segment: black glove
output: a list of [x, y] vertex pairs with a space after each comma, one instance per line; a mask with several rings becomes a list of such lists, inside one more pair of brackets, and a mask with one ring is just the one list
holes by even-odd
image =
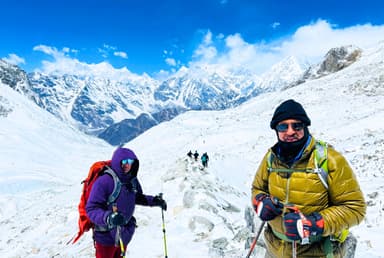
[[119, 212], [114, 212], [109, 215], [108, 215], [107, 219], [107, 223], [108, 227], [113, 228], [117, 226], [125, 225], [126, 224], [126, 220], [123, 214]]
[[280, 203], [277, 198], [265, 194], [259, 193], [261, 194], [256, 195], [253, 201], [254, 210], [260, 218], [261, 220], [265, 221], [269, 221], [282, 214], [283, 210], [283, 204]]
[[316, 212], [309, 215], [304, 215], [299, 211], [295, 212], [291, 212], [285, 214], [283, 219], [286, 230], [285, 234], [289, 239], [294, 240], [301, 240], [303, 244], [309, 243], [309, 236], [315, 236], [322, 235], [324, 228], [324, 220], [320, 214]]
[[166, 211], [167, 209], [167, 205], [166, 201], [161, 198], [163, 197], [159, 195], [154, 197], [152, 202], [153, 204], [153, 206], [158, 206], [162, 208], [162, 209]]

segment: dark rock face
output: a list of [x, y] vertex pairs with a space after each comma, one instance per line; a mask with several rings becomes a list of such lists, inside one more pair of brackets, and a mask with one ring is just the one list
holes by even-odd
[[320, 74], [333, 73], [345, 68], [353, 63], [360, 57], [362, 52], [361, 49], [353, 47], [354, 46], [345, 46], [343, 47], [337, 48], [333, 48], [326, 54], [325, 59], [321, 64], [319, 69], [318, 72]]
[[354, 46], [342, 46], [344, 47], [334, 48], [330, 49], [325, 56], [322, 62], [315, 65], [311, 66], [305, 71], [300, 79], [286, 87], [287, 88], [292, 87], [305, 82], [309, 80], [317, 79], [322, 77], [339, 71], [347, 67], [357, 61], [361, 55], [363, 51], [359, 48]]

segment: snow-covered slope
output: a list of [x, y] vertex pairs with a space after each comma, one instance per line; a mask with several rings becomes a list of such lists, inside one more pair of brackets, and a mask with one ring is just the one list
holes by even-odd
[[77, 130], [69, 127], [55, 117], [12, 89], [0, 83], [0, 140], [1, 144], [0, 153], [0, 226], [2, 232], [0, 238], [0, 257], [19, 257], [23, 256], [36, 257], [52, 257], [49, 251], [53, 243], [59, 243], [65, 238], [63, 228], [68, 220], [69, 213], [76, 208], [76, 200], [68, 197], [72, 195], [79, 195], [80, 183], [91, 162], [96, 159], [100, 159], [111, 153], [112, 148], [103, 141], [83, 134]]
[[[247, 234], [245, 216], [246, 207], [250, 205], [250, 189], [254, 174], [259, 162], [268, 148], [276, 141], [276, 135], [269, 127], [269, 122], [275, 108], [282, 101], [292, 97], [302, 103], [312, 121], [310, 129], [314, 136], [330, 143], [345, 155], [356, 172], [368, 204], [366, 220], [351, 230], [358, 238], [357, 257], [383, 257], [384, 249], [382, 245], [384, 228], [384, 171], [384, 104], [384, 44], [364, 51], [359, 61], [338, 72], [283, 91], [263, 94], [236, 108], [219, 111], [190, 111], [150, 129], [126, 145], [135, 151], [141, 162], [139, 177], [145, 192], [151, 194], [163, 192], [169, 208], [165, 215], [166, 238], [169, 257], [244, 257], [248, 250], [244, 249]], [[0, 134], [2, 146], [0, 158], [1, 201], [0, 222], [2, 233], [0, 239], [0, 257], [93, 257], [91, 233], [86, 234], [77, 245], [65, 245], [77, 230], [77, 205], [81, 188], [80, 181], [85, 175], [92, 160], [109, 158], [113, 150], [66, 127], [45, 114], [41, 114], [25, 103], [21, 96], [2, 87], [0, 97], [8, 99], [3, 108], [8, 110], [6, 116], [0, 116]], [[164, 248], [161, 215], [159, 208], [137, 207], [136, 216], [139, 226], [128, 250], [128, 257], [164, 257]], [[209, 167], [200, 171], [199, 164], [188, 159], [186, 154], [189, 150], [208, 153], [210, 157]], [[263, 257], [263, 249], [257, 246], [255, 257]]]

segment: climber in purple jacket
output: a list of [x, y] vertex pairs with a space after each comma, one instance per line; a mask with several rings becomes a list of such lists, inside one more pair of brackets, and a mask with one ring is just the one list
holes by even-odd
[[[86, 206], [86, 211], [89, 218], [95, 225], [93, 236], [95, 242], [96, 254], [96, 258], [103, 258], [120, 257], [121, 252], [120, 239], [121, 238], [125, 250], [134, 233], [136, 225], [136, 221], [133, 215], [136, 204], [147, 206], [158, 206], [165, 210], [167, 209], [167, 205], [160, 195], [156, 196], [144, 195], [140, 184], [137, 178], [139, 166], [139, 161], [132, 150], [125, 148], [117, 148], [113, 155], [110, 168], [106, 168], [113, 171], [107, 171], [96, 180], [93, 186], [88, 200]], [[116, 199], [110, 203], [112, 194], [117, 184], [121, 187]], [[119, 183], [116, 184], [114, 178], [110, 174], [114, 172], [117, 176]]]

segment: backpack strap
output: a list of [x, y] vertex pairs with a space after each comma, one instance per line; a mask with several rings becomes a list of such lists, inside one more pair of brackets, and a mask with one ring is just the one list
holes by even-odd
[[318, 174], [320, 180], [326, 189], [329, 189], [328, 182], [328, 169], [327, 150], [328, 146], [326, 142], [320, 141], [316, 141], [315, 146], [314, 154], [315, 158], [315, 169], [300, 169], [278, 168], [273, 168], [273, 163], [275, 156], [270, 149], [267, 155], [267, 169], [269, 173], [274, 172], [280, 172], [289, 174], [295, 172], [299, 172], [314, 173]]
[[[116, 200], [119, 195], [121, 190], [122, 184], [120, 180], [114, 171], [109, 166], [105, 166], [105, 168], [104, 173], [108, 174], [113, 178], [114, 184], [114, 188], [107, 201], [107, 205], [109, 205], [115, 203]], [[106, 226], [95, 225], [94, 229], [95, 231], [104, 232], [108, 231], [111, 229]]]
[[103, 172], [112, 176], [114, 183], [114, 188], [111, 194], [108, 198], [107, 204], [109, 205], [115, 202], [120, 193], [122, 185], [121, 181], [120, 180], [116, 174], [111, 168], [107, 166], [106, 168], [108, 168]]
[[271, 150], [269, 150], [267, 156], [267, 169], [269, 173], [272, 172], [272, 164], [274, 159], [274, 155]]
[[318, 175], [320, 180], [326, 189], [328, 189], [329, 188], [328, 183], [328, 156], [327, 158], [328, 150], [328, 144], [325, 142], [321, 141], [317, 141], [316, 140], [314, 153], [316, 162], [315, 163], [315, 170], [314, 170]]

